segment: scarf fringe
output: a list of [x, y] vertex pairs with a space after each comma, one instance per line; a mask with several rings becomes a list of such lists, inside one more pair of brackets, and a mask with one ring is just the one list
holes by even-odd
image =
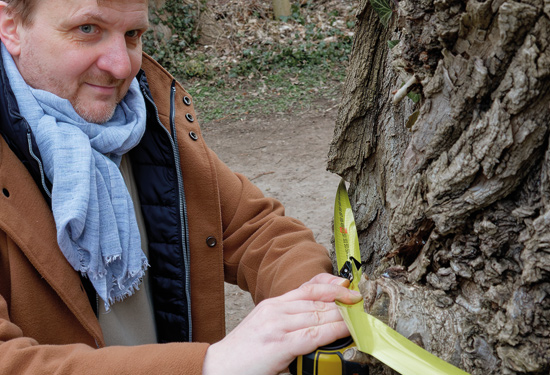
[[[118, 294], [114, 286], [110, 290], [110, 295], [107, 301], [103, 300], [106, 312], [110, 312], [111, 310], [110, 306], [115, 303], [120, 302], [129, 297], [133, 295], [136, 291], [140, 289], [146, 271], [150, 266], [147, 260], [148, 259], [144, 259], [140, 270], [136, 272], [127, 272], [125, 279], [134, 279], [128, 287], [124, 288], [124, 286], [120, 284], [120, 280], [114, 280], [113, 285], [117, 285], [115, 286], [118, 287], [118, 291], [124, 293]], [[99, 280], [105, 277], [105, 275], [96, 277], [88, 270], [83, 271], [81, 270], [80, 272], [82, 276], [88, 278], [93, 276], [95, 281]]]

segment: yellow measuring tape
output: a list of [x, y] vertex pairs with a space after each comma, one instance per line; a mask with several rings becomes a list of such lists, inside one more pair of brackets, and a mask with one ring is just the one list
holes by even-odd
[[[346, 305], [337, 302], [340, 311], [359, 350], [371, 355], [401, 374], [412, 375], [439, 375], [443, 374], [456, 375], [468, 375], [467, 373], [435, 356], [409, 340], [379, 320], [364, 311], [362, 302], [352, 305]], [[359, 242], [353, 214], [344, 182], [342, 181], [338, 188], [335, 204], [334, 226], [336, 257], [340, 275], [349, 278], [351, 282], [349, 288], [355, 290], [359, 290], [358, 285], [361, 275]]]

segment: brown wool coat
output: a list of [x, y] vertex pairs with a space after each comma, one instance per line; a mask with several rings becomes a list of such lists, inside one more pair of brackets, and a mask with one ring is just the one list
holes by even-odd
[[[185, 90], [177, 84], [176, 102], [180, 104], [176, 111], [179, 148], [188, 208], [190, 238], [192, 315], [195, 343], [179, 343], [123, 347], [104, 347], [103, 335], [77, 274], [71, 267], [58, 248], [53, 216], [32, 178], [4, 141], [0, 138], [0, 374], [104, 374], [200, 374], [208, 345], [222, 339], [225, 331], [223, 279], [250, 291], [256, 303], [266, 298], [279, 295], [298, 286], [319, 272], [331, 272], [331, 264], [325, 249], [314, 242], [312, 233], [298, 221], [285, 217], [283, 207], [277, 201], [263, 197], [260, 191], [241, 175], [231, 172], [203, 142], [198, 124], [185, 119], [186, 112], [194, 115], [193, 108], [181, 105]], [[171, 76], [149, 57], [144, 56], [143, 64], [162, 123], [168, 124]], [[206, 238], [213, 236], [218, 242], [213, 248], [206, 245]], [[192, 131], [200, 136], [196, 142], [188, 134]]]

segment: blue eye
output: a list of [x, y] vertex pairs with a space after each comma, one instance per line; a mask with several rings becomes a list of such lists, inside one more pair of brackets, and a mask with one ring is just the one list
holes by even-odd
[[127, 32], [126, 31], [126, 36], [130, 38], [134, 38], [139, 36], [139, 31], [137, 30], [131, 30]]
[[83, 25], [79, 26], [80, 31], [86, 34], [89, 34], [94, 32], [96, 27], [94, 25], [86, 24], [87, 25]]

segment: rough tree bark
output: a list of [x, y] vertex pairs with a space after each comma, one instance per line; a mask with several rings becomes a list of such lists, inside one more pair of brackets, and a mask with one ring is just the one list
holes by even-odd
[[[329, 154], [329, 170], [342, 175], [350, 184], [350, 195], [355, 212], [367, 280], [362, 282], [366, 310], [378, 316], [400, 332], [442, 358], [473, 374], [548, 374], [550, 370], [550, 187], [550, 0], [400, 0], [388, 27], [383, 26], [367, 0], [362, 0], [359, 8], [357, 33], [334, 137]], [[394, 92], [414, 75], [420, 84], [412, 87], [423, 95], [417, 105], [407, 98], [396, 104], [392, 103]], [[370, 370], [373, 375], [392, 371], [378, 364]], [[400, 43], [390, 51], [386, 41], [399, 39]], [[412, 126], [409, 116], [418, 110], [418, 117]]]

